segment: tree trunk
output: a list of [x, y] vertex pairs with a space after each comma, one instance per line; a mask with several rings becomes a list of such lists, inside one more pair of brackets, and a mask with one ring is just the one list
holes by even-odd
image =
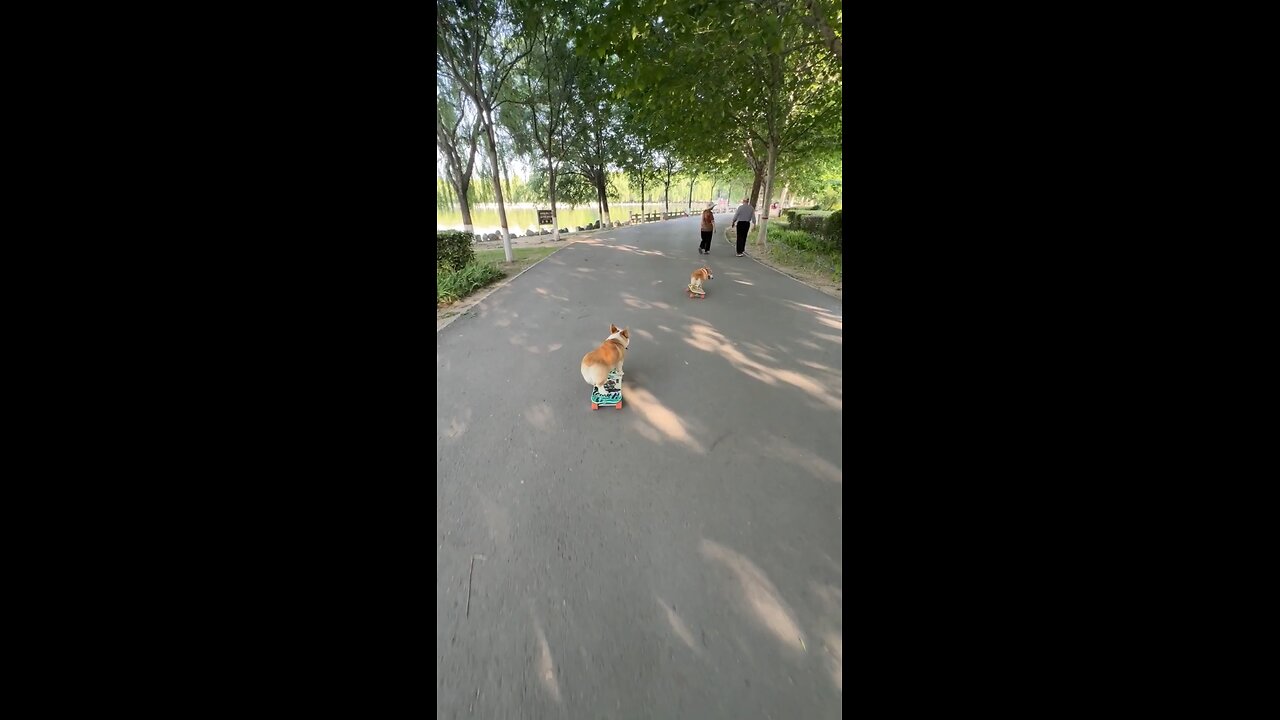
[[750, 204], [754, 207], [758, 207], [757, 202], [764, 174], [763, 167], [755, 171], [750, 197]]
[[474, 228], [471, 213], [470, 205], [465, 197], [460, 196], [460, 201], [462, 221], [464, 226], [464, 231], [469, 234], [474, 234]]
[[842, 40], [835, 37], [834, 33], [820, 9], [815, 6], [814, 0], [805, 0], [804, 4], [808, 13], [802, 18], [805, 22], [818, 31], [824, 42], [824, 46], [831, 51], [841, 68], [842, 74]]
[[[552, 241], [560, 241], [560, 231], [557, 207], [557, 173], [549, 150], [545, 156], [548, 165], [549, 195], [551, 206], [553, 226], [552, 235]], [[550, 139], [547, 146], [550, 147]]]
[[560, 241], [560, 232], [556, 199], [556, 174], [554, 169], [549, 170], [550, 184], [550, 195], [553, 224], [553, 241]]
[[455, 182], [452, 178], [447, 178], [446, 193], [451, 188], [453, 192], [453, 198], [457, 200], [460, 209], [465, 233], [474, 234], [474, 228], [471, 215], [470, 188], [470, 177], [464, 179], [460, 179]]
[[605, 224], [612, 224], [608, 203], [605, 181], [602, 181], [599, 189], [602, 205], [602, 211]]
[[640, 219], [643, 224], [645, 219], [644, 217], [645, 195], [645, 186], [643, 177], [641, 177], [641, 217]]
[[762, 249], [767, 250], [767, 223], [770, 215], [769, 206], [772, 197], [773, 181], [776, 170], [776, 146], [771, 142], [768, 149], [764, 188], [764, 211], [759, 224], [759, 237]]
[[691, 179], [690, 183], [688, 205], [687, 210], [692, 213], [692, 201], [694, 184], [694, 180]]
[[489, 113], [482, 113], [481, 117], [485, 127], [487, 152], [490, 161], [491, 179], [498, 208], [499, 218], [504, 250], [505, 261], [509, 263], [515, 261], [511, 245], [508, 223], [502, 192], [499, 163], [496, 151], [496, 145], [492, 119]]
[[512, 195], [508, 172], [508, 167], [505, 158], [502, 159], [502, 172], [506, 187], [506, 196], [509, 200]]

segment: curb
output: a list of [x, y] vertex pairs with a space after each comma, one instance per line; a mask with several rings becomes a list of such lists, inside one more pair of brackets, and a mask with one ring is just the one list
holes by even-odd
[[[840, 302], [843, 303], [843, 298], [835, 296], [828, 292], [804, 280], [774, 266], [766, 263], [758, 259], [753, 255], [745, 255], [758, 264], [775, 271]], [[736, 250], [736, 240], [730, 240], [727, 236], [724, 236], [725, 242]]]
[[491, 286], [484, 292], [478, 296], [463, 310], [437, 323], [437, 333], [438, 333], [495, 292], [515, 280], [526, 272], [563, 249], [595, 233], [611, 232], [629, 228], [641, 227], [642, 225], [623, 225], [619, 227], [579, 232], [573, 233], [573, 239], [567, 240], [552, 253], [531, 265], [515, 275]]
[[456, 320], [462, 317], [473, 308], [481, 303], [495, 292], [509, 284], [522, 275], [562, 250], [578, 242], [574, 240], [565, 244], [543, 258], [532, 264], [517, 274], [491, 286], [482, 294], [474, 298], [474, 301], [463, 310], [437, 323], [437, 333], [450, 325]]

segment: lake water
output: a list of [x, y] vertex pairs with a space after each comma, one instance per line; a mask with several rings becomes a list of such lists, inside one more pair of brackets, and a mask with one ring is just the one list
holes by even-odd
[[[557, 207], [557, 213], [560, 227], [572, 229], [577, 226], [585, 226], [600, 218], [597, 207], [578, 206], [577, 208]], [[537, 206], [514, 207], [506, 206], [509, 231], [525, 234], [531, 229], [537, 229]], [[483, 207], [472, 207], [471, 211], [474, 229], [477, 234], [497, 232], [501, 229], [496, 205]], [[437, 209], [437, 230], [463, 229], [461, 213], [457, 208]], [[631, 212], [640, 212], [640, 203], [610, 203], [610, 218], [615, 221], [626, 220]], [[645, 212], [662, 212], [662, 203], [644, 203]], [[671, 212], [684, 211], [688, 202], [678, 204], [673, 201], [670, 206]], [[704, 206], [695, 201], [693, 210], [700, 211]]]

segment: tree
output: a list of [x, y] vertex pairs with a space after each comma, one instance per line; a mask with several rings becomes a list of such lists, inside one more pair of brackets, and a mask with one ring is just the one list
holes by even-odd
[[824, 0], [802, 0], [807, 12], [802, 18], [823, 38], [824, 46], [831, 52], [837, 63], [842, 67], [842, 10], [839, 3], [834, 3]]
[[441, 82], [438, 76], [437, 95], [437, 148], [443, 157], [448, 184], [452, 186], [459, 203], [465, 232], [474, 233], [471, 213], [469, 193], [479, 135], [480, 124], [475, 114], [467, 115], [467, 102], [460, 88]]
[[577, 140], [569, 147], [568, 171], [585, 179], [594, 189], [602, 223], [606, 225], [612, 222], [608, 205], [610, 171], [625, 155], [619, 114], [612, 100], [613, 90], [607, 79], [607, 63], [604, 59], [584, 58], [578, 69], [578, 91], [570, 109], [570, 121], [578, 130]]
[[796, 19], [790, 7], [782, 3], [771, 12], [762, 12], [757, 17], [766, 50], [755, 54], [755, 63], [765, 77], [763, 97], [767, 162], [762, 207], [765, 211], [759, 224], [759, 241], [767, 247], [768, 210], [772, 197], [779, 155], [787, 151], [797, 157], [809, 157], [840, 142], [840, 73], [832, 55], [811, 52], [817, 44], [806, 24]]
[[517, 149], [536, 157], [545, 174], [553, 221], [553, 240], [560, 240], [560, 226], [557, 207], [558, 181], [569, 147], [574, 141], [574, 128], [569, 122], [569, 107], [574, 101], [578, 59], [566, 45], [567, 31], [562, 20], [543, 6], [524, 8], [522, 15], [522, 31], [530, 36], [534, 49], [520, 64], [516, 79], [506, 97], [512, 103], [503, 110], [504, 123], [515, 140]]
[[494, 117], [502, 90], [517, 64], [532, 51], [532, 45], [517, 34], [511, 11], [505, 0], [457, 0], [437, 4], [437, 72], [445, 75], [465, 92], [477, 109], [483, 129], [490, 162], [489, 170], [497, 203], [506, 262], [514, 261], [501, 185], [494, 126]]
[[658, 149], [655, 154], [655, 170], [659, 181], [664, 187], [664, 215], [669, 215], [669, 199], [670, 189], [674, 176], [683, 170], [682, 164], [671, 149], [667, 147]]
[[829, 192], [831, 187], [841, 180], [841, 155], [838, 150], [805, 157], [788, 156], [784, 159], [780, 159], [778, 165], [778, 177], [788, 185], [794, 197], [816, 199]]
[[624, 138], [620, 164], [625, 171], [630, 187], [639, 187], [641, 196], [641, 216], [645, 214], [646, 187], [652, 187], [661, 177], [656, 156], [657, 149], [653, 140], [653, 129], [641, 119], [641, 106], [624, 104], [622, 112], [622, 124], [627, 130]]
[[638, 187], [640, 191], [641, 215], [644, 215], [646, 195], [646, 186], [651, 187], [660, 176], [652, 155], [642, 144], [638, 144], [636, 148], [628, 153], [623, 163], [627, 175], [628, 183], [633, 187]]
[[[652, 138], [660, 145], [669, 143], [685, 159], [718, 148], [738, 151], [753, 176], [751, 202], [766, 210], [772, 199], [779, 157], [811, 155], [821, 144], [839, 143], [841, 74], [834, 44], [824, 43], [821, 19], [835, 35], [837, 27], [830, 24], [831, 0], [638, 0], [626, 4], [601, 0], [581, 0], [598, 4], [600, 23], [583, 31], [589, 40], [579, 51], [620, 57], [615, 82], [624, 96], [644, 99], [641, 121], [656, 129]], [[760, 223], [760, 242], [767, 242], [767, 222]]]
[[686, 212], [693, 212], [692, 203], [695, 184], [698, 178], [698, 174], [695, 172], [686, 172], [689, 183], [689, 191]]

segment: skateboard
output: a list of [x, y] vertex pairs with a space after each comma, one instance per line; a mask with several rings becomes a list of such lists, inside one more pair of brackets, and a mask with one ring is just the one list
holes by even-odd
[[619, 410], [623, 408], [622, 391], [622, 377], [616, 369], [609, 372], [604, 385], [601, 389], [604, 392], [597, 392], [597, 388], [593, 387], [591, 394], [591, 409], [595, 410], [602, 406], [613, 406]]
[[705, 299], [706, 293], [704, 289], [699, 289], [691, 284], [687, 289], [690, 298]]

